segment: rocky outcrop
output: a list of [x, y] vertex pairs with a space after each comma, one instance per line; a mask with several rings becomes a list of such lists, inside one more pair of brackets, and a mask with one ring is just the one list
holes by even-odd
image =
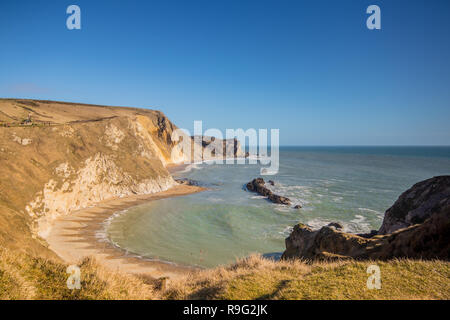
[[364, 254], [370, 242], [371, 241], [354, 235], [345, 233], [331, 225], [325, 226], [318, 230], [314, 230], [306, 225], [300, 223], [296, 225], [290, 235], [286, 240], [286, 249], [282, 256], [283, 259], [294, 258], [312, 259], [354, 257], [360, 256]]
[[438, 176], [419, 182], [403, 193], [394, 204], [385, 213], [382, 225], [378, 233], [383, 234], [391, 233], [399, 229], [423, 222], [433, 214], [437, 214], [450, 205], [450, 176]]
[[268, 199], [274, 203], [279, 204], [287, 205], [291, 205], [291, 201], [289, 198], [285, 197], [272, 193], [268, 195]]
[[296, 225], [292, 233], [286, 240], [286, 249], [282, 255], [282, 259], [298, 258], [316, 260], [353, 259], [377, 259], [384, 260], [396, 258], [435, 259], [450, 260], [450, 206], [438, 214], [434, 215], [423, 223], [406, 228], [387, 235], [377, 235], [371, 238], [366, 238], [348, 233], [329, 225], [315, 231], [303, 224]]
[[200, 141], [203, 149], [202, 160], [215, 160], [213, 159], [221, 160], [229, 158], [235, 158], [246, 157], [242, 149], [240, 142], [236, 138], [232, 139], [219, 139], [215, 137], [205, 136], [192, 136], [193, 141]]
[[447, 192], [450, 185], [448, 177], [436, 177], [419, 183], [401, 195], [392, 208], [386, 210], [384, 228], [395, 231], [386, 233], [382, 230], [368, 234], [360, 235], [345, 233], [339, 224], [332, 223], [318, 230], [314, 230], [303, 224], [297, 224], [290, 235], [286, 240], [286, 249], [282, 256], [283, 259], [298, 258], [318, 260], [349, 259], [379, 259], [383, 260], [395, 258], [441, 259], [450, 260], [450, 206]]
[[289, 198], [285, 197], [275, 194], [269, 189], [265, 186], [265, 181], [261, 178], [257, 178], [250, 181], [252, 182], [247, 183], [246, 187], [248, 191], [256, 192], [261, 195], [266, 197], [271, 201], [278, 204], [289, 205], [291, 205], [291, 201]]

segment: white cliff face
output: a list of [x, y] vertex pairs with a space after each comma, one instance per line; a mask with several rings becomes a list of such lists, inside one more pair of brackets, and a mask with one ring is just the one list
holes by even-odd
[[26, 206], [26, 211], [32, 216], [36, 218], [37, 224], [35, 231], [38, 235], [44, 238], [47, 236], [53, 220], [59, 216], [69, 214], [74, 211], [94, 205], [99, 202], [111, 198], [129, 196], [133, 194], [149, 194], [166, 190], [176, 184], [170, 175], [163, 177], [161, 176], [154, 179], [148, 179], [140, 181], [136, 181], [128, 174], [120, 169], [116, 164], [113, 157], [98, 153], [94, 157], [88, 158], [85, 162], [83, 167], [76, 172], [67, 163], [63, 163], [56, 168], [55, 179], [52, 179], [45, 184], [43, 191], [38, 193], [35, 199]]
[[26, 146], [32, 143], [32, 139], [26, 138], [22, 138], [18, 136], [14, 133], [13, 134], [13, 141], [18, 143], [23, 146]]
[[[25, 207], [25, 211], [34, 218], [35, 224], [33, 232], [44, 238], [48, 235], [53, 220], [59, 216], [94, 205], [98, 202], [113, 198], [130, 196], [136, 194], [141, 195], [154, 193], [166, 190], [177, 184], [164, 167], [166, 163], [171, 162], [160, 148], [161, 142], [157, 144], [154, 139], [158, 139], [157, 132], [158, 128], [152, 127], [152, 123], [146, 116], [136, 119], [130, 118], [126, 121], [108, 122], [102, 125], [101, 134], [94, 137], [99, 143], [92, 148], [83, 150], [92, 154], [80, 163], [64, 160], [57, 165], [49, 175], [51, 177], [44, 185], [42, 190], [36, 193], [34, 197]], [[70, 146], [72, 139], [78, 139], [79, 133], [69, 126], [65, 126], [62, 132], [69, 133], [62, 136], [68, 140], [63, 143]], [[65, 159], [66, 155], [59, 155], [58, 160]], [[61, 136], [60, 130], [51, 130]], [[142, 164], [143, 157], [145, 160], [146, 164]], [[168, 150], [173, 146], [167, 145]], [[48, 136], [49, 141], [54, 139]], [[66, 152], [71, 152], [69, 147]], [[85, 137], [80, 141], [86, 141]], [[81, 130], [77, 126], [76, 130]]]
[[125, 136], [124, 132], [119, 129], [115, 125], [111, 124], [106, 127], [104, 141], [105, 145], [111, 148], [112, 150], [117, 151], [119, 147], [120, 141], [121, 143]]

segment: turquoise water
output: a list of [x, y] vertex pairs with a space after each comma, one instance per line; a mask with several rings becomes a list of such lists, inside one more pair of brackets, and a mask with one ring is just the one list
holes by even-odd
[[264, 254], [284, 251], [284, 240], [289, 234], [293, 225], [302, 222], [317, 228], [333, 221], [341, 222], [348, 232], [366, 232], [380, 227], [385, 210], [393, 204], [400, 194], [415, 183], [433, 176], [450, 174], [450, 147], [285, 147], [280, 149], [280, 169], [277, 175], [263, 178], [275, 180], [274, 192], [289, 197], [296, 204], [301, 204], [303, 208], [298, 210], [274, 204], [255, 194], [244, 190], [243, 185], [260, 174], [260, 165], [218, 165], [198, 164], [190, 166], [176, 175], [197, 180], [209, 186], [210, 190], [200, 193], [177, 198], [164, 199], [141, 205], [116, 215], [107, 228], [107, 236], [113, 243], [133, 254], [150, 259], [158, 259], [179, 264], [209, 267], [231, 262], [238, 258], [255, 252]]

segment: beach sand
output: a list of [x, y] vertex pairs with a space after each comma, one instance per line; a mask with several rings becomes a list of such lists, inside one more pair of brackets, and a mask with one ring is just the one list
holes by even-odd
[[94, 257], [98, 263], [112, 270], [138, 274], [144, 274], [153, 278], [168, 277], [173, 279], [185, 274], [196, 269], [157, 261], [151, 261], [128, 255], [122, 250], [114, 246], [108, 241], [99, 239], [96, 235], [98, 232], [103, 230], [105, 220], [117, 212], [146, 202], [164, 198], [186, 195], [206, 190], [198, 186], [178, 185], [166, 191], [148, 195], [138, 195], [125, 198], [117, 198], [102, 202], [94, 207], [77, 211], [69, 215], [60, 217], [55, 220], [47, 240], [50, 249], [52, 250], [66, 262], [72, 264], [77, 264], [85, 257]]

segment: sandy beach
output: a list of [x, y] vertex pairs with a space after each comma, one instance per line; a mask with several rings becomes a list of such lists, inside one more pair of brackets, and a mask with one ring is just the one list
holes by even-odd
[[55, 220], [51, 231], [47, 239], [50, 248], [67, 263], [76, 264], [85, 257], [94, 257], [102, 265], [111, 269], [129, 273], [142, 274], [156, 278], [165, 277], [175, 278], [194, 270], [193, 268], [156, 261], [150, 261], [128, 255], [122, 250], [114, 246], [107, 241], [102, 240], [95, 235], [102, 230], [104, 221], [116, 212], [150, 201], [171, 197], [181, 196], [203, 191], [205, 189], [197, 186], [179, 185], [165, 191], [156, 194], [144, 195], [138, 195], [125, 198], [119, 198], [106, 201], [100, 203], [94, 207], [77, 211], [69, 215], [60, 217]]

